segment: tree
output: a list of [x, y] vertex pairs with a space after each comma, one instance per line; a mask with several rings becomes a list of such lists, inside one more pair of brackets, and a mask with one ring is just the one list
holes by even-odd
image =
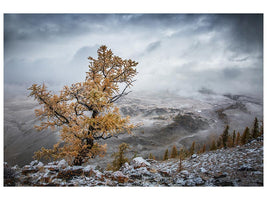
[[240, 132], [238, 132], [237, 135], [235, 144], [238, 145], [240, 144], [240, 139], [241, 135], [240, 137]]
[[212, 143], [210, 147], [210, 151], [213, 151], [217, 149], [217, 147], [215, 141], [216, 140], [212, 140]]
[[179, 166], [178, 170], [179, 172], [182, 171], [183, 167], [182, 166], [182, 162], [185, 158], [186, 157], [185, 152], [183, 148], [180, 148], [179, 155]]
[[47, 149], [43, 148], [34, 154], [36, 158], [47, 157], [56, 159], [61, 158], [65, 158], [71, 161], [75, 165], [80, 165], [88, 160], [98, 155], [102, 157], [105, 151], [105, 146], [97, 143], [96, 141], [108, 139], [116, 135], [126, 132], [130, 133], [134, 125], [129, 123], [129, 117], [122, 118], [117, 107], [112, 104], [129, 93], [128, 89], [134, 81], [133, 79], [137, 73], [135, 68], [138, 63], [130, 59], [126, 60], [114, 55], [112, 51], [105, 46], [101, 46], [98, 50], [98, 58], [96, 59], [89, 57], [89, 69], [85, 81], [72, 84], [71, 87], [66, 86], [61, 90], [59, 95], [55, 94], [48, 90], [44, 84], [42, 85], [33, 84], [29, 89], [31, 91], [30, 95], [42, 105], [42, 109], [36, 109], [35, 113], [39, 120], [44, 120], [46, 117], [46, 121], [42, 121], [40, 125], [35, 127], [39, 130], [50, 128], [59, 127], [61, 141], [54, 145], [53, 149]]
[[192, 142], [189, 152], [191, 156], [192, 155], [193, 155], [195, 151], [195, 141]]
[[178, 156], [178, 151], [175, 145], [172, 147], [171, 154], [171, 156], [169, 157], [173, 158], [177, 158]]
[[119, 151], [115, 153], [112, 154], [112, 157], [114, 157], [114, 159], [111, 165], [110, 164], [107, 168], [110, 170], [116, 171], [120, 169], [124, 163], [129, 162], [128, 158], [126, 156], [125, 158], [125, 153], [128, 148], [129, 150], [129, 145], [125, 143], [123, 143], [119, 145]]
[[255, 118], [252, 131], [252, 136], [253, 138], [257, 138], [259, 135], [259, 131], [260, 133], [259, 129], [259, 125], [257, 117], [255, 117]]
[[248, 127], [246, 127], [241, 137], [241, 144], [243, 144], [243, 145], [247, 143], [250, 137], [250, 132]]
[[232, 136], [232, 145], [235, 146], [236, 136], [236, 131], [234, 129]]
[[168, 149], [166, 149], [163, 159], [164, 161], [169, 159], [168, 154]]
[[222, 136], [223, 147], [226, 148], [227, 148], [227, 143], [229, 135], [228, 130], [229, 130], [229, 126], [227, 125], [224, 130]]
[[204, 153], [205, 153], [206, 149], [206, 144], [203, 144], [203, 146], [201, 152]]
[[155, 156], [151, 153], [150, 152], [148, 159], [150, 159], [155, 160]]

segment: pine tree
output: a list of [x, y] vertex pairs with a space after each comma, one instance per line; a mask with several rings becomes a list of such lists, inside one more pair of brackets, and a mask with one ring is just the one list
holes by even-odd
[[246, 127], [241, 137], [241, 143], [242, 145], [246, 144], [249, 140], [250, 136], [250, 132], [248, 127]]
[[42, 121], [40, 125], [36, 126], [37, 130], [41, 130], [49, 128], [59, 127], [61, 140], [51, 149], [40, 148], [42, 149], [34, 154], [37, 159], [42, 157], [55, 159], [65, 158], [74, 165], [80, 165], [97, 156], [104, 156], [106, 145], [101, 145], [95, 141], [105, 140], [124, 132], [130, 133], [134, 125], [130, 124], [129, 117], [123, 118], [119, 112], [119, 108], [114, 105], [120, 98], [128, 94], [127, 89], [132, 86], [133, 79], [137, 73], [135, 68], [138, 63], [130, 59], [126, 60], [114, 55], [112, 51], [108, 50], [106, 46], [102, 46], [97, 50], [98, 58], [96, 59], [89, 57], [89, 70], [84, 82], [73, 83], [70, 87], [66, 86], [61, 90], [59, 95], [54, 94], [46, 88], [45, 84], [41, 85], [34, 84], [28, 89], [31, 91], [30, 96], [37, 100], [42, 107], [41, 109], [35, 109], [36, 116]]
[[217, 147], [215, 141], [216, 140], [213, 140], [210, 148], [210, 151], [213, 151], [217, 149]]
[[169, 157], [173, 158], [177, 158], [178, 156], [178, 151], [175, 145], [172, 147], [171, 156]]
[[228, 130], [229, 130], [229, 126], [227, 125], [224, 130], [222, 136], [223, 147], [226, 148], [227, 148], [227, 143], [229, 135]]
[[183, 167], [182, 168], [182, 163], [185, 157], [185, 152], [183, 148], [180, 148], [179, 155], [179, 166], [178, 170], [179, 172], [182, 171]]
[[257, 117], [255, 117], [255, 118], [252, 131], [252, 138], [257, 138], [259, 135], [259, 131], [260, 133], [259, 129], [259, 125]]
[[236, 138], [236, 131], [234, 129], [232, 136], [232, 142], [233, 146], [235, 146]]
[[193, 155], [195, 151], [195, 141], [192, 142], [189, 152], [191, 156], [192, 155]]
[[166, 149], [163, 160], [164, 160], [164, 161], [169, 159], [168, 156], [168, 149]]
[[203, 154], [206, 150], [206, 144], [204, 144], [201, 151]]
[[123, 143], [119, 145], [119, 151], [115, 153], [112, 154], [112, 157], [114, 157], [114, 159], [111, 165], [108, 166], [108, 170], [111, 170], [116, 171], [120, 169], [124, 163], [129, 162], [129, 160], [126, 156], [125, 158], [125, 154], [127, 150], [128, 148], [129, 150], [129, 145], [125, 143]]
[[261, 120], [262, 124], [260, 128], [259, 136], [263, 135], [264, 131], [264, 129], [263, 124], [264, 126], [263, 121], [262, 122]]
[[223, 142], [222, 141], [222, 137], [220, 136], [217, 141], [217, 149], [218, 149], [222, 148]]
[[155, 156], [151, 153], [150, 152], [148, 159], [150, 159], [155, 160]]
[[238, 145], [240, 144], [240, 138], [241, 140], [240, 132], [238, 132], [237, 135], [235, 144]]

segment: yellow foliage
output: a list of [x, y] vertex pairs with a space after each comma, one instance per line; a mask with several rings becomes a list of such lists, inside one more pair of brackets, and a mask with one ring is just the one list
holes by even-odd
[[[41, 122], [39, 126], [35, 126], [37, 130], [41, 130], [51, 128], [60, 127], [60, 135], [61, 141], [51, 149], [40, 148], [42, 149], [34, 154], [38, 158], [43, 157], [56, 159], [61, 158], [65, 158], [69, 160], [73, 160], [73, 164], [80, 165], [89, 159], [98, 155], [103, 157], [105, 150], [105, 146], [94, 142], [101, 139], [105, 140], [117, 134], [126, 132], [130, 133], [134, 125], [130, 124], [129, 116], [124, 118], [119, 114], [119, 109], [112, 104], [122, 97], [128, 94], [127, 89], [131, 87], [134, 81], [133, 78], [137, 73], [135, 68], [138, 63], [131, 60], [124, 60], [117, 56], [113, 55], [112, 51], [105, 46], [101, 46], [98, 50], [98, 58], [96, 59], [89, 57], [89, 71], [87, 72], [85, 81], [72, 84], [70, 87], [64, 86], [59, 95], [55, 94], [47, 90], [45, 84], [40, 85], [34, 84], [28, 89], [31, 91], [30, 95], [42, 105], [42, 109], [36, 109], [35, 114]], [[118, 89], [120, 85], [124, 86], [122, 90]], [[60, 143], [64, 144], [59, 147]]]

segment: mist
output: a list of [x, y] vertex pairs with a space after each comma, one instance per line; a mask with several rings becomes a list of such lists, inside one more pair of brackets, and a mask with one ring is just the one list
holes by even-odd
[[190, 96], [204, 88], [219, 94], [229, 93], [236, 94], [250, 94], [262, 97], [263, 89], [263, 14], [257, 14], [118, 14], [4, 14], [4, 88], [5, 96], [20, 94], [26, 95], [28, 87], [35, 83], [46, 83], [50, 89], [57, 91], [61, 89], [63, 85], [69, 85], [75, 82], [84, 80], [86, 71], [88, 71], [88, 56], [97, 57], [96, 52], [100, 45], [106, 45], [117, 55], [125, 59], [132, 59], [139, 62], [137, 69], [138, 73], [135, 84], [132, 90], [146, 92], [169, 92], [184, 96]]

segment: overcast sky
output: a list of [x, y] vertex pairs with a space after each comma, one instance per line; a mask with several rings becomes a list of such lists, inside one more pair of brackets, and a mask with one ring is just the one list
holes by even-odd
[[259, 14], [244, 15], [240, 14], [200, 15], [182, 14], [56, 14], [4, 14], [4, 82], [5, 94], [9, 91], [15, 91], [29, 87], [34, 83], [46, 83], [53, 88], [60, 89], [63, 85], [85, 80], [85, 73], [88, 69], [88, 56], [96, 57], [96, 52], [100, 45], [105, 44], [117, 55], [125, 59], [132, 59], [140, 63], [137, 67], [138, 73], [133, 90], [157, 91], [166, 90], [183, 95], [188, 95], [202, 88], [206, 88], [218, 93], [240, 93], [261, 95], [263, 91], [263, 16]]

